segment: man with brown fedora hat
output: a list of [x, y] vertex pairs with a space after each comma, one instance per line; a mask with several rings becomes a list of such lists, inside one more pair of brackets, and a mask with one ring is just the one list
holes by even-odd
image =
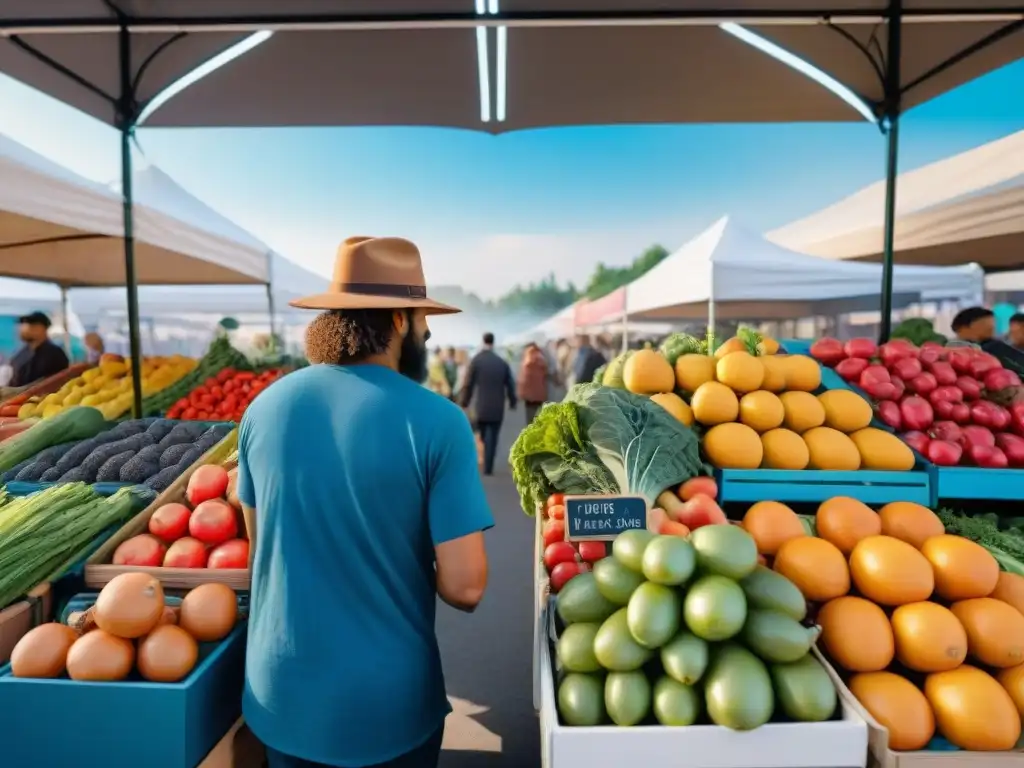
[[459, 311], [428, 298], [418, 248], [405, 239], [357, 237], [342, 242], [328, 291], [291, 302], [294, 307], [322, 310], [306, 331], [306, 354], [313, 365], [287, 375], [266, 390], [248, 407], [240, 427], [238, 489], [252, 540], [252, 585], [243, 709], [249, 728], [267, 745], [270, 768], [313, 766], [435, 768], [449, 707], [434, 626], [437, 595], [457, 609], [473, 611], [486, 588], [487, 566], [483, 532], [494, 524], [477, 467], [476, 447], [470, 424], [456, 404], [425, 387], [429, 315]]

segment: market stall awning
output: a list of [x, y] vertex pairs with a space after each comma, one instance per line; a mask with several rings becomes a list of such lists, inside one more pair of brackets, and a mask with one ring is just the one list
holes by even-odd
[[[122, 205], [120, 196], [104, 186], [81, 177], [0, 134], [0, 275], [54, 283], [65, 287], [86, 286], [116, 286], [125, 284]], [[257, 260], [241, 258], [238, 249], [222, 248], [220, 238], [141, 203], [135, 207], [138, 224], [135, 245], [137, 280], [144, 284], [229, 284], [266, 282], [266, 255]]]
[[[584, 124], [851, 121], [878, 112], [886, 97], [883, 72], [888, 0], [749, 0], [726, 7], [708, 0], [666, 0], [645, 5], [627, 0], [486, 0], [398, 0], [386, 3], [367, 0], [149, 0], [67, 0], [43, 13], [37, 0], [6, 0], [0, 10], [0, 70], [111, 124], [117, 124], [117, 103], [125, 73], [149, 126], [432, 125], [498, 132], [527, 128]], [[939, 0], [904, 1], [899, 106], [910, 108], [1020, 57], [1024, 36], [1018, 0], [963, 0], [954, 10]], [[120, 71], [120, 24], [129, 32], [127, 72]], [[75, 34], [53, 33], [60, 23], [74, 24]]]
[[[991, 269], [1024, 268], [1024, 130], [998, 140], [898, 176], [894, 249], [899, 263], [936, 264], [959, 264], [974, 262]], [[831, 259], [880, 260], [882, 255], [884, 181], [879, 181], [820, 211], [769, 233], [766, 237], [784, 247]]]
[[581, 300], [575, 305], [574, 326], [583, 327], [600, 324], [612, 320], [621, 320], [626, 310], [626, 288], [622, 287], [604, 296], [594, 300]]
[[[707, 317], [709, 302], [714, 304], [716, 317], [746, 320], [789, 319], [854, 311], [876, 307], [881, 265], [822, 259], [783, 248], [723, 217], [627, 287], [626, 308], [630, 319], [698, 319]], [[931, 299], [973, 300], [982, 293], [982, 271], [976, 264], [959, 267], [896, 266], [893, 274], [894, 304], [898, 306]]]

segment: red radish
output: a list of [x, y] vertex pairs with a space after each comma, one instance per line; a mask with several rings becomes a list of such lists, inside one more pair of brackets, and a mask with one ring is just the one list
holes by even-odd
[[978, 400], [981, 396], [981, 384], [976, 380], [968, 376], [959, 376], [954, 384], [963, 392], [966, 400]]
[[915, 358], [918, 352], [913, 346], [907, 343], [900, 343], [900, 340], [893, 340], [880, 346], [878, 350], [878, 355], [884, 365], [891, 366], [901, 359], [911, 358]]
[[859, 358], [846, 358], [840, 362], [835, 366], [835, 370], [838, 375], [846, 381], [850, 382], [857, 381], [866, 368], [870, 365], [869, 361]]
[[812, 357], [822, 364], [832, 368], [847, 357], [842, 344], [839, 340], [827, 337], [814, 342], [810, 347], [809, 352]]
[[584, 562], [591, 563], [597, 562], [607, 556], [607, 547], [605, 542], [601, 541], [584, 541], [579, 543], [579, 551], [580, 557]]
[[128, 539], [120, 544], [113, 553], [112, 564], [117, 565], [159, 567], [162, 563], [167, 549], [163, 542], [155, 536], [148, 534], [141, 534]]
[[948, 441], [940, 440], [932, 440], [928, 445], [925, 454], [929, 461], [938, 466], [956, 466], [961, 461], [963, 450], [960, 445]]
[[939, 360], [927, 367], [940, 386], [955, 384], [958, 377], [956, 372], [948, 362]]
[[950, 415], [950, 419], [958, 424], [964, 425], [970, 423], [971, 419], [970, 407], [964, 403], [954, 403]]
[[923, 352], [927, 350], [932, 351], [939, 355], [940, 358], [945, 358], [948, 351], [945, 346], [933, 341], [927, 341], [922, 344], [920, 349]]
[[904, 380], [897, 376], [892, 376], [890, 382], [895, 389], [895, 393], [892, 399], [898, 401], [905, 395], [906, 387]]
[[986, 400], [980, 400], [970, 405], [971, 418], [973, 423], [987, 428], [994, 429], [1000, 418], [996, 412], [994, 404]]
[[958, 443], [962, 440], [962, 430], [960, 426], [954, 422], [950, 421], [939, 421], [934, 423], [929, 431], [931, 435], [934, 439]]
[[564, 494], [560, 493], [555, 493], [548, 497], [546, 503], [546, 507], [550, 507], [558, 505], [564, 505]]
[[928, 397], [929, 401], [934, 405], [939, 401], [962, 402], [965, 393], [957, 387], [950, 385], [944, 385], [938, 387], [931, 392]]
[[849, 340], [845, 344], [844, 349], [846, 356], [854, 358], [869, 359], [873, 358], [877, 351], [877, 344], [871, 339], [862, 337]]
[[898, 430], [902, 428], [902, 419], [899, 405], [893, 401], [882, 401], [877, 404], [876, 409], [878, 416], [885, 424], [894, 429]]
[[148, 525], [148, 529], [150, 533], [169, 543], [187, 535], [191, 510], [183, 504], [175, 503], [169, 503], [163, 505], [156, 510], [150, 518]]
[[926, 430], [934, 420], [934, 411], [928, 401], [921, 397], [913, 395], [904, 399], [900, 404], [900, 409], [903, 426], [909, 430]]
[[555, 566], [550, 575], [550, 588], [553, 593], [558, 593], [564, 586], [569, 581], [576, 576], [589, 570], [589, 566], [583, 563], [571, 562], [564, 562]]
[[194, 538], [186, 537], [173, 542], [167, 550], [163, 563], [163, 567], [184, 568], [205, 568], [207, 563], [207, 551], [203, 543]]
[[249, 565], [249, 541], [242, 539], [232, 539], [212, 549], [209, 553], [207, 567], [213, 569], [246, 569]]
[[186, 499], [193, 508], [205, 501], [222, 497], [226, 494], [229, 482], [228, 471], [217, 465], [209, 464], [197, 468], [189, 479], [186, 491]]
[[900, 434], [901, 439], [921, 455], [926, 455], [931, 438], [923, 432], [919, 431], [911, 431]]
[[905, 380], [911, 380], [923, 373], [923, 367], [918, 359], [911, 357], [904, 357], [895, 361], [890, 367], [891, 373]]
[[543, 559], [546, 570], [550, 573], [553, 568], [558, 564], [562, 562], [573, 562], [577, 560], [577, 552], [574, 546], [570, 542], [564, 541], [558, 541], [546, 546], [543, 553]]
[[705, 525], [718, 524], [724, 524], [729, 521], [719, 505], [709, 496], [702, 494], [696, 494], [684, 504], [682, 508], [676, 516], [676, 521], [686, 526], [692, 531]]
[[1021, 386], [1021, 378], [1014, 372], [1006, 369], [1000, 368], [988, 372], [984, 378], [984, 388], [990, 392], [996, 392], [1011, 387], [1016, 387]]
[[1001, 431], [1009, 428], [1012, 422], [1012, 415], [1007, 409], [1000, 405], [993, 403], [990, 412], [993, 431]]
[[960, 442], [965, 448], [974, 445], [984, 445], [990, 447], [995, 447], [995, 439], [993, 433], [985, 427], [975, 424], [962, 426], [962, 436]]
[[884, 366], [878, 365], [869, 365], [862, 373], [859, 379], [859, 385], [863, 388], [876, 383], [887, 383], [891, 382], [891, 377], [890, 373]]
[[982, 379], [991, 371], [996, 370], [1002, 367], [998, 359], [990, 355], [983, 353], [979, 353], [970, 361], [969, 368], [969, 373], [976, 379]]
[[549, 519], [560, 520], [564, 519], [565, 511], [565, 506], [562, 504], [558, 504], [547, 507], [547, 515]]
[[978, 444], [971, 446], [969, 450], [970, 459], [979, 467], [986, 468], [1007, 468], [1009, 463], [1006, 454], [997, 447]]
[[701, 494], [708, 496], [712, 499], [716, 499], [718, 494], [718, 488], [714, 479], [709, 476], [697, 476], [688, 480], [679, 487], [678, 492], [679, 497], [684, 501], [688, 501], [696, 495]]
[[957, 403], [947, 400], [938, 399], [937, 401], [933, 401], [933, 407], [936, 418], [942, 420], [953, 420], [953, 416]]
[[925, 366], [929, 366], [934, 363], [942, 359], [944, 355], [944, 349], [940, 347], [928, 346], [929, 342], [922, 346], [918, 358]]
[[907, 387], [912, 391], [920, 395], [927, 395], [938, 387], [938, 383], [934, 375], [925, 371], [907, 382]]
[[221, 499], [213, 499], [202, 502], [195, 508], [189, 520], [189, 532], [191, 536], [207, 545], [214, 546], [235, 538], [238, 534], [237, 516], [233, 508]]
[[565, 539], [565, 525], [564, 520], [550, 520], [544, 525], [542, 537], [545, 548], [551, 544]]
[[1018, 468], [1024, 468], [1024, 438], [1014, 434], [1005, 433], [1001, 433], [995, 436], [997, 447], [1003, 451], [1007, 458], [1010, 466]]

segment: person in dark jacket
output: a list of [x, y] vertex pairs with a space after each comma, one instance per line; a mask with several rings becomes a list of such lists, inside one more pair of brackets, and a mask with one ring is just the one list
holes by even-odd
[[484, 475], [493, 475], [498, 440], [504, 415], [506, 397], [511, 410], [516, 408], [516, 387], [511, 367], [494, 350], [494, 335], [486, 332], [483, 337], [483, 348], [471, 361], [465, 386], [462, 392], [462, 406], [469, 408], [471, 401], [474, 405], [477, 429], [484, 446]]
[[590, 337], [585, 335], [579, 335], [576, 341], [576, 356], [573, 364], [572, 385], [592, 382], [597, 370], [608, 362], [605, 356], [593, 346]]
[[69, 367], [69, 360], [64, 350], [50, 340], [48, 334], [51, 323], [46, 314], [37, 311], [19, 318], [19, 336], [24, 345], [14, 356], [11, 361], [13, 372], [11, 387], [24, 387], [38, 380], [46, 378], [65, 370]]

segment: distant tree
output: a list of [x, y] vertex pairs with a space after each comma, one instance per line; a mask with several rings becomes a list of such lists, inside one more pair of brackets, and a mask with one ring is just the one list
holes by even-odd
[[648, 248], [629, 265], [624, 267], [608, 267], [602, 263], [598, 264], [586, 287], [584, 294], [587, 298], [592, 300], [600, 298], [637, 279], [658, 264], [670, 254], [662, 245], [653, 245]]

